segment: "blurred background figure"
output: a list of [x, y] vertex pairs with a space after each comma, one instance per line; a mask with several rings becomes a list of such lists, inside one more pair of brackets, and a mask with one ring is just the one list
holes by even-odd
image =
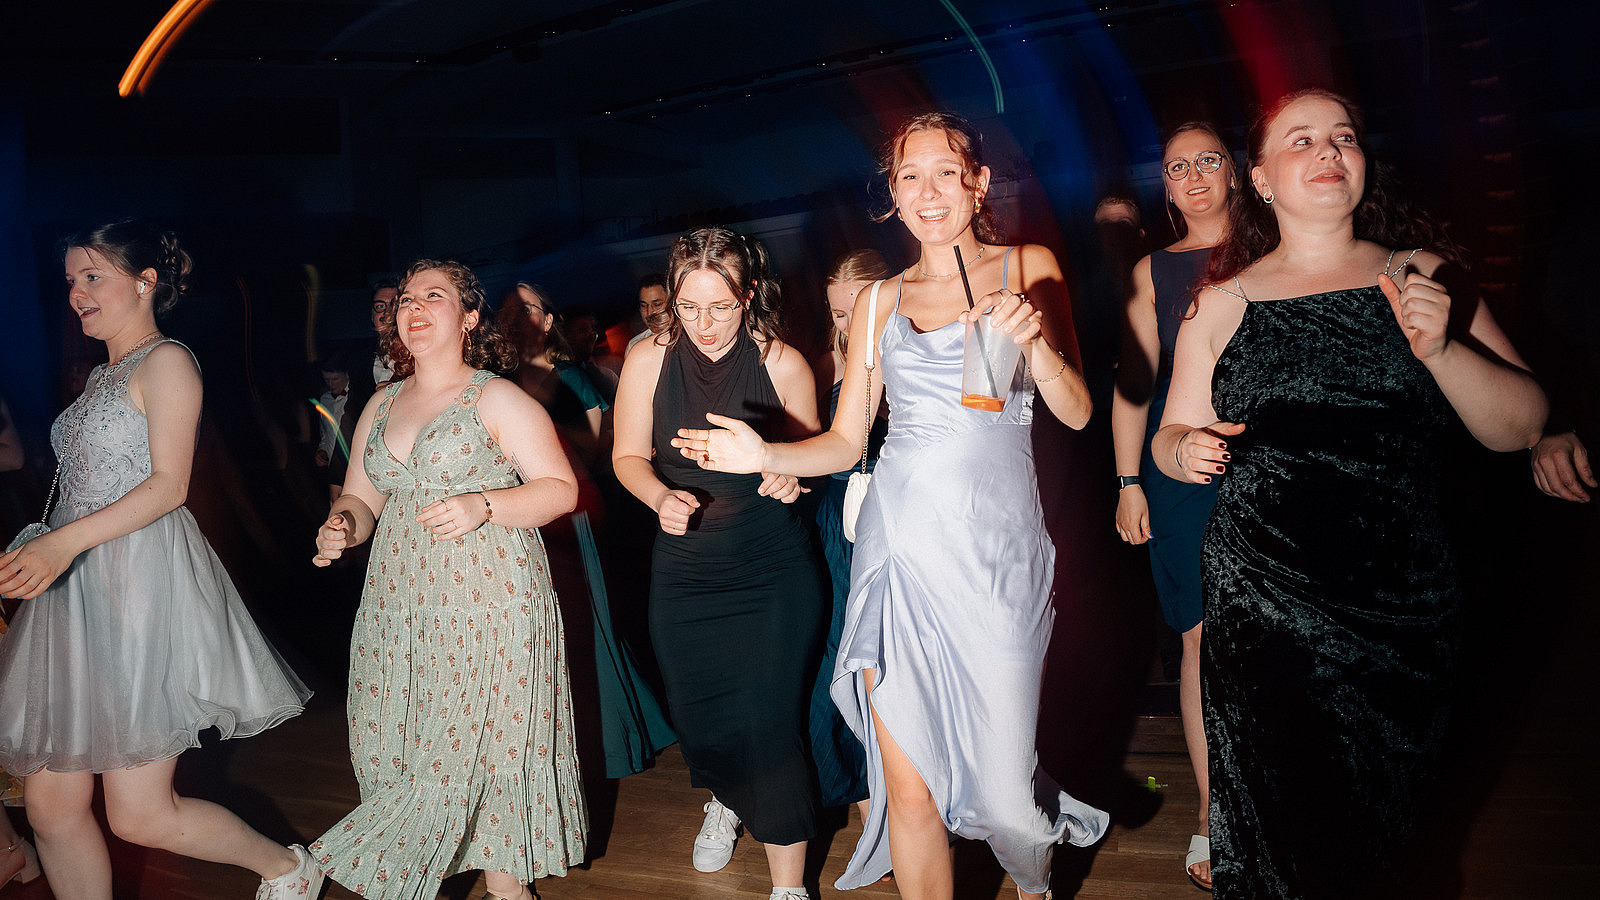
[[660, 273], [650, 273], [640, 279], [638, 291], [638, 316], [641, 328], [629, 341], [626, 349], [631, 351], [635, 344], [649, 336], [663, 333], [669, 328], [671, 315], [668, 300], [668, 293], [665, 276]]
[[626, 563], [601, 554], [594, 531], [606, 522], [610, 510], [594, 472], [610, 477], [610, 406], [574, 362], [552, 305], [540, 287], [521, 281], [505, 295], [496, 320], [517, 351], [518, 365], [509, 376], [545, 408], [560, 433], [579, 485], [577, 509], [542, 528], [557, 597], [563, 604], [571, 675], [578, 714], [579, 749], [590, 777], [619, 778], [642, 771], [661, 750], [677, 739], [653, 690], [642, 675], [630, 644], [617, 636], [612, 617], [608, 571]]
[[[812, 688], [810, 720], [813, 760], [816, 766], [823, 805], [830, 808], [858, 802], [863, 823], [869, 810], [865, 747], [841, 716], [830, 692], [849, 593], [853, 543], [845, 536], [842, 520], [845, 493], [851, 473], [872, 470], [887, 432], [886, 408], [881, 402], [874, 419], [864, 460], [821, 481], [814, 519], [830, 577], [831, 601], [829, 625], [817, 674]], [[857, 250], [841, 256], [829, 270], [824, 293], [829, 313], [828, 351], [814, 360], [813, 368], [817, 381], [820, 409], [826, 409], [829, 423], [836, 417], [848, 350], [848, 343], [857, 297], [874, 282], [888, 277], [891, 273], [881, 254], [874, 250]]]
[[344, 420], [350, 395], [351, 374], [343, 354], [335, 353], [324, 357], [318, 367], [327, 390], [320, 396], [316, 419], [320, 435], [314, 455], [314, 462], [328, 485], [329, 501], [336, 499], [343, 483], [349, 460], [349, 438], [341, 433], [341, 424]]

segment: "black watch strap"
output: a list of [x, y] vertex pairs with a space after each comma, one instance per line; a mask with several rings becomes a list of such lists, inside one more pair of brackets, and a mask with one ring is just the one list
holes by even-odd
[[1137, 475], [1118, 475], [1118, 491], [1129, 486], [1141, 485], [1142, 481], [1141, 477]]

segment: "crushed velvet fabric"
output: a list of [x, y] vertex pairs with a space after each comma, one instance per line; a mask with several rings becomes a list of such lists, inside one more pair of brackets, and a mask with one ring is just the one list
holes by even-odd
[[1446, 723], [1448, 697], [1459, 641], [1459, 589], [1438, 508], [1437, 445], [1453, 414], [1432, 377], [1413, 356], [1377, 286], [1247, 304], [1241, 325], [1216, 364], [1212, 400], [1220, 419], [1247, 424], [1246, 431], [1228, 440], [1232, 459], [1204, 540], [1205, 631], [1203, 673], [1206, 731], [1210, 745], [1211, 843], [1216, 898], [1377, 896], [1403, 863]]

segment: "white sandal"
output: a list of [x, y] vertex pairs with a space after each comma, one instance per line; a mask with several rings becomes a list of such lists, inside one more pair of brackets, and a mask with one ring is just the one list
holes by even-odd
[[42, 873], [41, 867], [34, 849], [29, 843], [19, 837], [14, 843], [0, 851], [7, 855], [17, 854], [21, 856], [23, 863], [19, 868], [3, 881], [0, 881], [0, 888], [14, 881], [21, 883], [29, 883], [39, 878]]
[[1202, 880], [1194, 873], [1194, 866], [1202, 862], [1210, 862], [1210, 851], [1209, 836], [1195, 834], [1191, 838], [1188, 852], [1185, 858], [1185, 871], [1192, 882], [1197, 886], [1206, 891], [1213, 891], [1212, 882], [1210, 878]]

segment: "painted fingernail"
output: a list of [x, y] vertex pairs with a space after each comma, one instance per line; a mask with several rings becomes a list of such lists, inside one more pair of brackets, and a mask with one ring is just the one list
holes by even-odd
[[1225, 450], [1227, 449], [1228, 444], [1224, 441], [1219, 443], [1219, 448]]
[[1222, 457], [1223, 461], [1227, 461], [1231, 460], [1231, 454], [1225, 452]]
[[1225, 467], [1218, 465], [1215, 470], [1219, 475], [1225, 471]]

